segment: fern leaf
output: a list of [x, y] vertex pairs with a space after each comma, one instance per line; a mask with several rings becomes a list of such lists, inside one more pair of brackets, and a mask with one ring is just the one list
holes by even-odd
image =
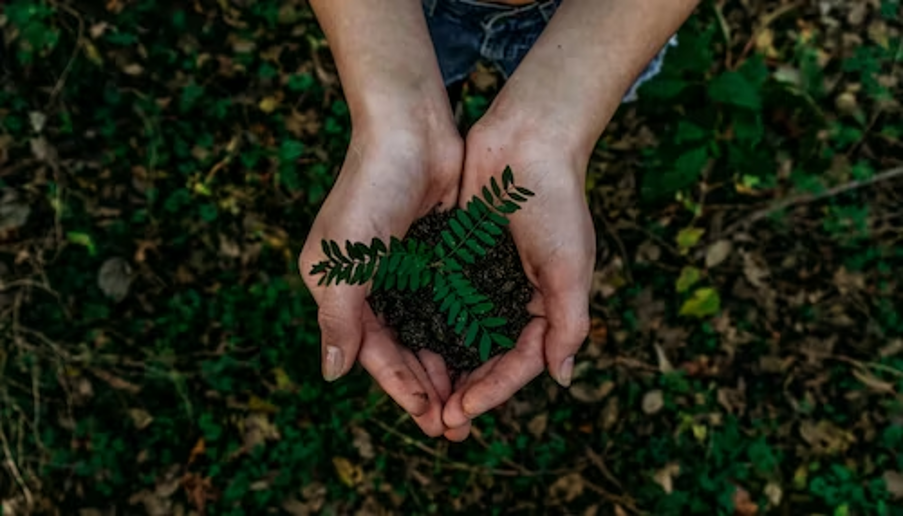
[[375, 237], [372, 240], [370, 249], [374, 255], [379, 254], [383, 254], [387, 253], [387, 248], [385, 243], [381, 240]]
[[409, 275], [404, 273], [403, 271], [399, 271], [398, 273], [393, 275], [396, 279], [396, 285], [398, 290], [405, 290], [408, 283]]
[[351, 259], [356, 260], [363, 260], [364, 256], [360, 252], [359, 248], [357, 248], [348, 240], [346, 240], [344, 246], [345, 244], [345, 249], [346, 253]]
[[387, 263], [388, 268], [388, 272], [392, 274], [396, 274], [401, 264], [403, 255], [398, 253], [394, 254], [390, 254], [388, 264]]
[[462, 307], [462, 304], [456, 300], [452, 302], [449, 311], [447, 319], [447, 325], [450, 326], [454, 323]]
[[353, 244], [355, 249], [356, 249], [358, 254], [360, 255], [362, 260], [368, 257], [374, 257], [375, 255], [370, 252], [370, 248], [361, 242], [357, 242]]
[[392, 290], [396, 286], [397, 278], [396, 274], [391, 273], [387, 273], [384, 283], [385, 290]]
[[455, 219], [450, 219], [448, 224], [457, 237], [464, 238], [466, 231], [459, 222]]
[[481, 322], [481, 325], [485, 328], [493, 328], [503, 326], [507, 324], [507, 320], [503, 318], [499, 317], [488, 317]]
[[480, 229], [475, 229], [474, 232], [475, 237], [485, 244], [486, 246], [493, 247], [496, 242], [488, 233]]
[[453, 249], [456, 247], [457, 243], [456, 241], [450, 232], [444, 229], [441, 233], [442, 238], [449, 247]]
[[474, 314], [477, 315], [482, 315], [487, 313], [493, 310], [494, 306], [493, 302], [487, 302], [476, 305], [469, 310]]
[[480, 339], [479, 348], [479, 353], [481, 361], [484, 362], [489, 359], [489, 357], [491, 346], [491, 339], [487, 332], [483, 332]]
[[466, 211], [458, 209], [460, 210], [456, 210], [456, 218], [461, 224], [465, 228], [470, 231], [474, 228], [474, 224], [469, 215]]
[[464, 248], [460, 248], [456, 250], [456, 255], [464, 261], [469, 264], [474, 264], [475, 260], [474, 256]]
[[493, 222], [488, 220], [481, 223], [480, 227], [489, 234], [498, 236], [503, 234], [502, 229], [498, 225]]
[[390, 253], [404, 253], [404, 248], [401, 242], [397, 237], [393, 236], [390, 240]]
[[377, 258], [374, 257], [366, 264], [360, 284], [363, 284], [370, 280], [374, 276], [374, 272], [377, 262]]
[[318, 281], [317, 285], [319, 286], [323, 286], [327, 281], [328, 277], [328, 274], [323, 274]]
[[511, 214], [519, 210], [521, 208], [517, 204], [511, 201], [507, 200], [502, 202], [499, 206], [496, 206], [496, 209], [502, 213], [507, 214]]
[[421, 270], [421, 278], [420, 280], [421, 286], [427, 286], [431, 284], [433, 280], [434, 276], [432, 271], [428, 269]]
[[491, 205], [493, 204], [493, 197], [489, 190], [485, 185], [482, 189], [482, 194], [486, 204]]
[[506, 348], [510, 348], [514, 347], [514, 342], [509, 338], [504, 335], [497, 333], [490, 333], [490, 336], [493, 341], [500, 346]]
[[328, 257], [326, 258], [332, 259], [332, 251], [327, 240], [323, 239], [322, 238], [321, 243], [323, 253]]
[[466, 311], [462, 311], [459, 315], [456, 324], [454, 328], [455, 333], [460, 335], [464, 330], [467, 323], [468, 317]]
[[497, 180], [496, 180], [495, 176], [494, 176], [490, 178], [492, 190], [497, 199], [501, 199], [502, 197], [502, 191]]
[[470, 347], [473, 344], [478, 332], [480, 328], [480, 324], [476, 321], [472, 321], [465, 336], [465, 340], [464, 343], [466, 347]]
[[421, 285], [420, 284], [420, 272], [417, 268], [413, 268], [410, 274], [409, 285], [411, 291], [415, 291], [419, 289]]
[[351, 261], [349, 258], [343, 255], [339, 246], [337, 242], [330, 240], [329, 244], [333, 254], [333, 258], [338, 260], [344, 263], [350, 263]]
[[335, 281], [341, 271], [341, 266], [334, 266], [330, 271], [328, 275], [327, 284], [328, 287], [333, 281]]
[[536, 196], [534, 192], [524, 187], [516, 186], [515, 188], [518, 192], [526, 197], [531, 197]]
[[311, 270], [309, 274], [314, 275], [320, 274], [328, 270], [329, 265], [329, 261], [323, 261], [314, 265]]
[[444, 259], [443, 262], [444, 268], [452, 272], [457, 272], [463, 270], [462, 266], [452, 257], [450, 256]]
[[522, 203], [527, 201], [527, 199], [519, 194], [514, 192], [509, 192], [508, 195], [510, 198], [518, 202]]
[[466, 240], [465, 243], [474, 253], [480, 256], [485, 256], [488, 252], [479, 244], [473, 240]]
[[508, 219], [492, 211], [487, 214], [489, 220], [498, 226], [505, 226], [509, 224]]
[[440, 312], [444, 312], [448, 311], [452, 304], [455, 300], [455, 296], [447, 296], [442, 302], [440, 306]]
[[508, 189], [509, 186], [513, 184], [514, 180], [512, 171], [510, 166], [506, 166], [502, 174], [503, 188]]

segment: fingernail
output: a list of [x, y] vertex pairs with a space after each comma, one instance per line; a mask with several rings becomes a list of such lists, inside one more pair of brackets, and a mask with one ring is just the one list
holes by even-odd
[[574, 357], [573, 355], [566, 358], [562, 363], [559, 369], [558, 382], [560, 385], [566, 388], [570, 386], [574, 365]]
[[326, 349], [323, 366], [323, 373], [324, 379], [328, 382], [334, 381], [341, 376], [344, 364], [342, 351], [338, 347], [332, 346], [326, 346]]

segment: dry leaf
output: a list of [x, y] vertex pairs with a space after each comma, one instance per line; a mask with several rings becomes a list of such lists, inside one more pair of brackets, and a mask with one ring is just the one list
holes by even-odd
[[653, 474], [653, 481], [659, 485], [663, 489], [666, 494], [671, 494], [673, 491], [673, 481], [680, 473], [680, 465], [677, 463], [670, 463]]
[[579, 401], [587, 403], [591, 403], [599, 401], [609, 394], [614, 388], [615, 384], [611, 381], [607, 381], [602, 384], [594, 388], [590, 384], [582, 382], [574, 384], [567, 390], [573, 397]]
[[654, 348], [656, 353], [658, 366], [659, 371], [664, 374], [672, 372], [674, 369], [673, 365], [671, 364], [662, 348], [659, 344], [654, 344]]
[[140, 64], [136, 63], [131, 63], [122, 68], [122, 70], [125, 74], [133, 76], [137, 76], [142, 74], [144, 70]]
[[743, 270], [745, 278], [755, 287], [761, 289], [766, 287], [764, 280], [770, 276], [769, 270], [762, 259], [753, 252], [742, 252], [744, 265]]
[[132, 271], [131, 267], [127, 261], [120, 257], [114, 257], [106, 260], [102, 265], [98, 274], [98, 285], [102, 292], [113, 300], [118, 302], [123, 300], [127, 296], [132, 280]]
[[3, 189], [2, 197], [0, 197], [0, 232], [13, 229], [17, 229], [23, 226], [27, 220], [31, 210], [30, 206], [20, 198], [19, 194], [15, 190], [9, 189]]
[[243, 420], [244, 430], [244, 444], [246, 449], [250, 450], [261, 444], [269, 440], [278, 440], [280, 436], [279, 432], [275, 425], [268, 419], [267, 414], [256, 412], [250, 414]]
[[887, 490], [892, 496], [894, 500], [902, 500], [902, 473], [899, 471], [886, 471], [883, 475]]
[[745, 489], [739, 486], [736, 486], [733, 496], [733, 501], [735, 509], [735, 516], [755, 516], [758, 512], [758, 507], [756, 503], [751, 500], [749, 492]]
[[145, 428], [150, 425], [153, 420], [153, 418], [146, 410], [137, 408], [129, 409], [129, 414], [132, 419], [136, 429], [141, 430]]
[[343, 457], [334, 457], [332, 460], [334, 467], [340, 480], [348, 487], [354, 487], [360, 483], [364, 478], [364, 474], [361, 466], [355, 465], [350, 461]]
[[766, 484], [764, 489], [764, 493], [772, 507], [780, 507], [783, 494], [781, 486], [777, 483], [773, 481]]
[[561, 477], [552, 484], [549, 489], [549, 494], [551, 498], [567, 503], [571, 502], [583, 493], [584, 487], [583, 479], [579, 473], [575, 472]]
[[353, 445], [363, 459], [370, 460], [375, 457], [375, 452], [372, 444], [371, 437], [363, 428], [357, 427], [352, 427], [353, 441]]
[[604, 408], [600, 415], [599, 420], [600, 427], [605, 431], [611, 430], [618, 421], [619, 415], [619, 406], [618, 397], [613, 396], [608, 399]]
[[527, 426], [528, 430], [535, 438], [539, 439], [544, 433], [548, 423], [548, 412], [544, 412], [537, 415], [529, 422]]
[[649, 415], [654, 414], [663, 408], [664, 404], [664, 398], [662, 390], [657, 389], [647, 392], [644, 396], [642, 402], [642, 408], [643, 412]]
[[852, 369], [852, 374], [862, 383], [875, 392], [891, 394], [896, 395], [895, 384], [883, 381], [876, 377], [868, 370], [862, 367], [856, 367]]
[[730, 255], [733, 248], [732, 243], [728, 240], [723, 239], [711, 244], [707, 249], [705, 257], [705, 264], [707, 268], [712, 268], [722, 263]]
[[260, 101], [258, 105], [259, 109], [265, 113], [270, 113], [274, 111], [279, 105], [279, 101], [275, 97], [271, 96], [267, 96]]
[[627, 512], [620, 505], [616, 504], [614, 506], [614, 515], [617, 516], [627, 516]]

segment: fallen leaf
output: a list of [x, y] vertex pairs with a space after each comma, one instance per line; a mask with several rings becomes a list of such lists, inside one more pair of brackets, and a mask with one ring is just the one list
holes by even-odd
[[131, 267], [127, 261], [120, 257], [113, 257], [106, 260], [102, 265], [98, 274], [98, 285], [102, 292], [116, 302], [122, 301], [127, 296], [132, 280], [132, 272]]
[[255, 395], [251, 395], [249, 399], [248, 404], [248, 410], [253, 411], [267, 413], [274, 413], [278, 412], [278, 407], [272, 403]]
[[363, 459], [368, 460], [374, 459], [376, 455], [372, 443], [370, 434], [362, 428], [356, 426], [352, 428], [353, 439], [352, 443], [355, 448]]
[[247, 450], [251, 450], [269, 440], [277, 440], [281, 437], [277, 428], [269, 419], [267, 414], [257, 412], [249, 414], [243, 421], [244, 433], [244, 445]]
[[192, 464], [195, 460], [206, 452], [206, 444], [204, 438], [199, 438], [193, 447], [190, 453], [188, 460], [188, 465]]
[[0, 232], [13, 229], [17, 229], [24, 226], [30, 214], [31, 210], [30, 206], [20, 198], [19, 194], [14, 190], [6, 188], [0, 198]]
[[828, 421], [822, 420], [817, 423], [807, 419], [800, 424], [799, 431], [801, 436], [813, 449], [816, 453], [829, 455], [846, 451], [856, 440], [853, 434], [848, 431], [836, 426]]
[[699, 317], [701, 318], [716, 314], [721, 310], [721, 303], [719, 295], [715, 289], [706, 287], [698, 289], [693, 293], [691, 297], [684, 302], [680, 309], [679, 314], [681, 315]]
[[679, 250], [682, 254], [686, 254], [688, 250], [697, 244], [705, 232], [702, 228], [689, 227], [681, 229], [676, 237], [676, 242], [678, 245]]
[[705, 264], [707, 268], [713, 268], [725, 261], [731, 253], [733, 246], [731, 242], [723, 239], [711, 244], [707, 249], [705, 257]]
[[653, 481], [659, 485], [667, 495], [673, 493], [673, 481], [680, 473], [680, 465], [677, 463], [670, 463], [653, 474]]
[[695, 267], [689, 266], [682, 267], [682, 269], [675, 285], [676, 292], [681, 293], [687, 292], [689, 289], [701, 279], [701, 271]]
[[584, 483], [583, 479], [579, 473], [575, 472], [566, 475], [556, 480], [549, 488], [549, 496], [556, 500], [567, 503], [571, 502], [581, 495], [584, 489]]
[[781, 486], [777, 483], [773, 481], [767, 483], [764, 489], [764, 493], [769, 502], [772, 507], [780, 507], [783, 494]]
[[142, 74], [144, 70], [140, 64], [136, 63], [131, 63], [122, 68], [122, 70], [125, 74], [133, 76], [137, 76]]
[[664, 374], [671, 372], [675, 369], [666, 356], [664, 351], [659, 344], [654, 344], [654, 349], [656, 353], [658, 366], [659, 371]]
[[129, 409], [129, 414], [132, 419], [136, 429], [142, 430], [151, 424], [153, 418], [146, 410], [137, 408]]
[[878, 378], [869, 371], [863, 367], [856, 367], [852, 369], [852, 373], [859, 381], [872, 390], [876, 392], [896, 395], [895, 383], [883, 381]]
[[647, 392], [642, 399], [642, 408], [643, 412], [649, 415], [654, 414], [663, 408], [664, 404], [664, 396], [662, 390], [657, 389]]
[[734, 504], [735, 512], [735, 516], [753, 516], [757, 514], [759, 509], [756, 503], [751, 500], [749, 492], [745, 489], [739, 486], [736, 486], [732, 499]]
[[615, 385], [613, 381], [606, 381], [594, 388], [590, 384], [582, 382], [574, 384], [568, 388], [568, 392], [576, 399], [581, 402], [590, 403], [596, 402], [601, 400], [613, 390]]
[[661, 249], [656, 244], [649, 240], [648, 240], [641, 243], [638, 247], [635, 259], [636, 263], [654, 263], [658, 261], [661, 255]]
[[745, 278], [755, 287], [761, 289], [765, 288], [764, 280], [770, 276], [769, 270], [764, 261], [759, 256], [752, 252], [742, 252], [743, 260], [743, 270]]
[[547, 427], [548, 421], [548, 412], [543, 412], [533, 417], [527, 426], [528, 430], [534, 437], [538, 439], [542, 436], [545, 431]]
[[619, 420], [619, 404], [617, 395], [612, 397], [609, 397], [600, 415], [599, 420], [600, 427], [605, 431], [611, 430]]
[[358, 465], [354, 465], [351, 461], [343, 457], [333, 457], [332, 462], [341, 482], [348, 487], [354, 487], [360, 483], [363, 479], [364, 475], [362, 468]]
[[260, 101], [258, 105], [259, 109], [265, 113], [270, 113], [274, 111], [279, 105], [279, 101], [275, 97], [271, 96], [267, 96]]
[[883, 476], [887, 490], [895, 500], [902, 500], [902, 473], [899, 471], [894, 471], [890, 470], [885, 472]]

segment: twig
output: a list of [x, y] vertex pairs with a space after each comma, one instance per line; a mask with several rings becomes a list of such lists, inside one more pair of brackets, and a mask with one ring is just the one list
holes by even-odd
[[0, 445], [1, 443], [6, 458], [5, 462], [7, 467], [22, 491], [26, 501], [26, 508], [31, 509], [34, 505], [34, 498], [28, 486], [24, 480], [18, 467], [13, 458], [6, 435], [3, 429], [2, 425], [0, 425]]
[[605, 216], [601, 216], [600, 219], [601, 219], [606, 230], [615, 242], [618, 247], [623, 260], [625, 274], [629, 283], [634, 284], [633, 277], [631, 272], [630, 261], [627, 251], [623, 242]]
[[624, 489], [620, 483], [611, 472], [606, 465], [602, 457], [597, 453], [590, 446], [586, 446], [585, 450], [590, 460], [600, 471], [604, 477], [620, 489]]
[[84, 30], [84, 21], [77, 11], [64, 3], [56, 3], [55, 1], [54, 6], [62, 9], [77, 19], [78, 23], [78, 32], [71, 56], [50, 94], [45, 109], [49, 108], [62, 89], [71, 68], [81, 48], [81, 44]]
[[789, 197], [757, 211], [733, 224], [723, 232], [724, 236], [746, 227], [774, 213], [790, 207], [813, 202], [854, 190], [902, 175], [902, 167], [893, 169], [887, 170], [866, 179], [854, 181], [837, 186], [817, 194], [811, 194], [807, 193]]
[[444, 462], [446, 467], [476, 473], [489, 473], [490, 475], [512, 477], [525, 476], [526, 474], [520, 471], [510, 470], [502, 470], [477, 466], [459, 462], [453, 460], [435, 450], [388, 425], [377, 419], [373, 419], [373, 422], [382, 429], [400, 439], [406, 444], [414, 446], [429, 455]]

